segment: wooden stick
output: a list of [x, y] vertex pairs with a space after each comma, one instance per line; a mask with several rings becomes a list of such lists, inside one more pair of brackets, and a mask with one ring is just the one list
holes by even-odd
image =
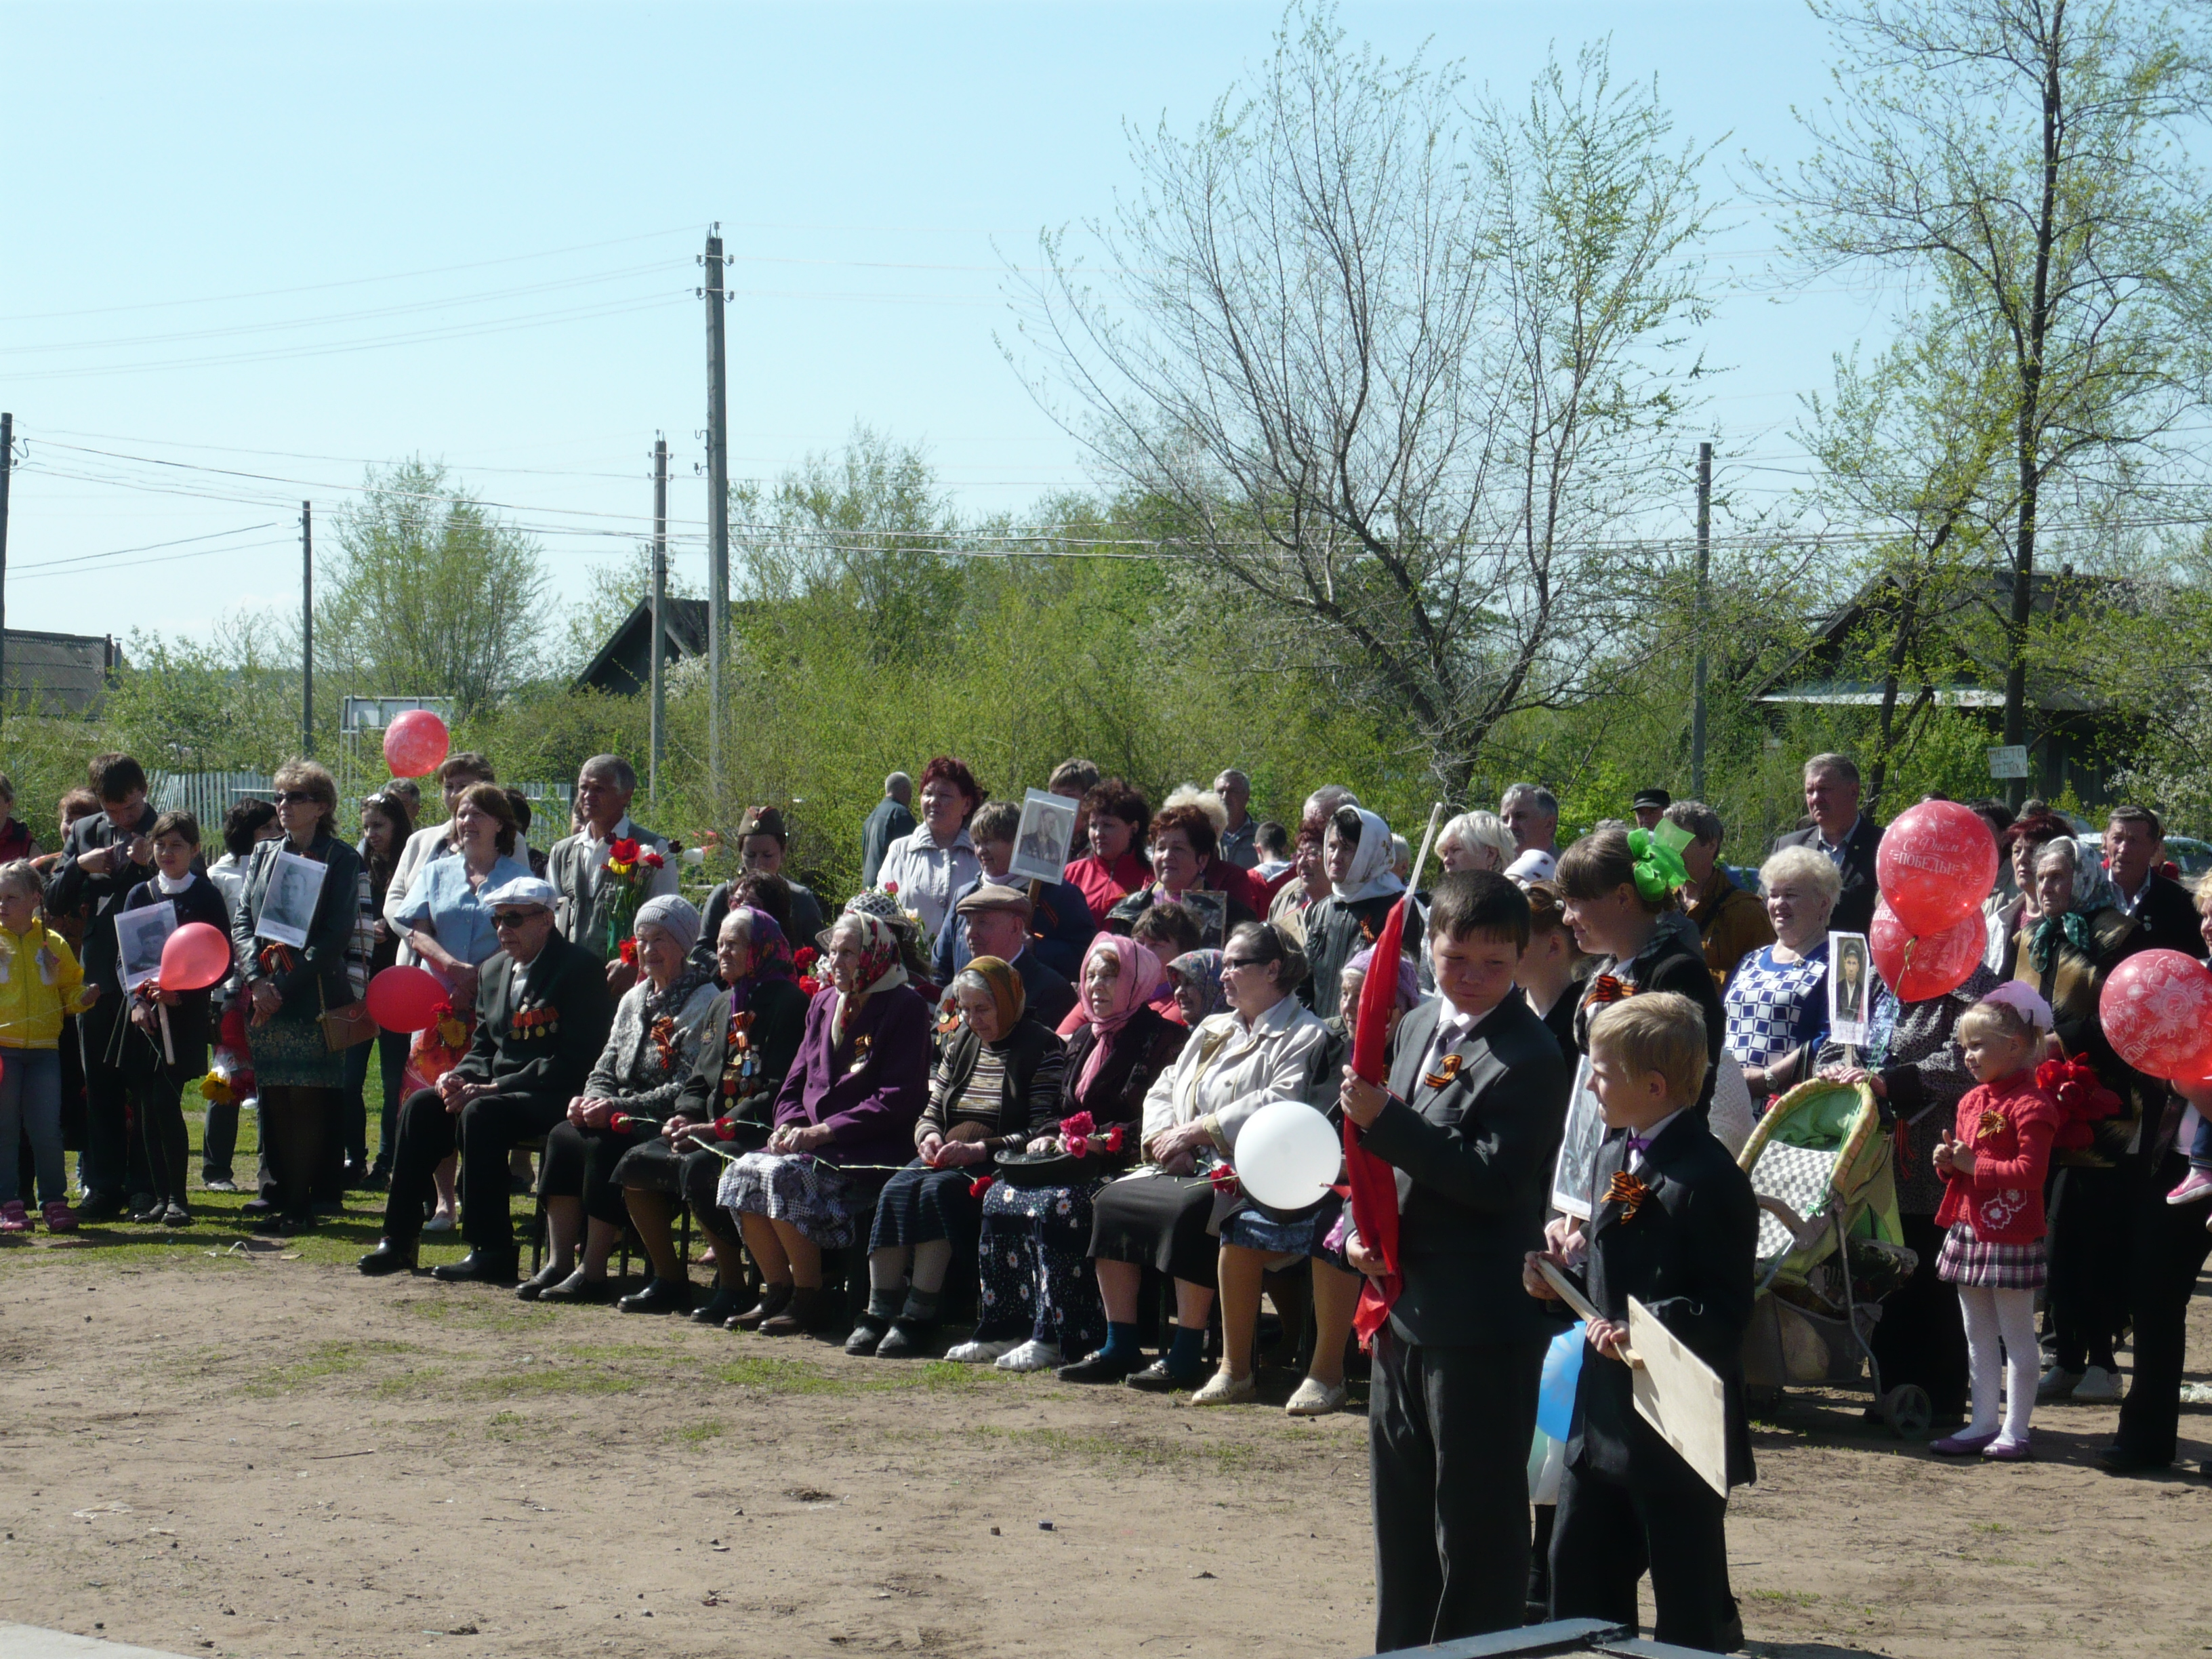
[[[1586, 1321], [1602, 1322], [1604, 1317], [1555, 1263], [1539, 1258], [1537, 1267], [1546, 1282], [1579, 1317]], [[1619, 1357], [1632, 1369], [1639, 1368], [1642, 1363], [1632, 1349], [1622, 1347]]]

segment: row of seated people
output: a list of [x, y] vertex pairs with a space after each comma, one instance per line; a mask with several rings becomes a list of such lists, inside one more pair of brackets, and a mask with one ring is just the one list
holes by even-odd
[[[1322, 1020], [1295, 994], [1308, 974], [1304, 950], [1285, 928], [1252, 921], [1232, 928], [1222, 949], [1164, 953], [1127, 934], [1099, 933], [1081, 957], [1076, 1009], [1055, 1029], [1032, 1007], [1018, 964], [990, 953], [968, 958], [939, 999], [897, 901], [879, 890], [857, 896], [824, 935], [820, 988], [804, 982], [765, 886], [726, 904], [706, 969], [697, 910], [676, 896], [650, 900], [635, 917], [640, 978], [611, 1009], [587, 957], [553, 932], [544, 884], [514, 881], [489, 897], [503, 951], [484, 972], [471, 1052], [446, 1077], [403, 1105], [384, 1237], [363, 1272], [412, 1270], [433, 1168], [459, 1150], [465, 1257], [434, 1270], [441, 1279], [511, 1284], [529, 1300], [598, 1302], [615, 1297], [608, 1262], [627, 1224], [645, 1247], [653, 1276], [620, 1306], [779, 1335], [817, 1329], [844, 1305], [823, 1283], [824, 1255], [866, 1247], [869, 1292], [846, 1347], [884, 1357], [933, 1351], [940, 1302], [957, 1257], [975, 1261], [978, 1322], [948, 1358], [1164, 1390], [1194, 1384], [1214, 1297], [1220, 1295], [1224, 1363], [1200, 1400], [1249, 1399], [1263, 1271], [1310, 1261], [1317, 1334], [1310, 1372], [1291, 1404], [1298, 1415], [1336, 1410], [1358, 1279], [1341, 1253], [1335, 1202], [1292, 1221], [1272, 1220], [1210, 1181], [1246, 1117], [1277, 1098], [1331, 1104], [1344, 1049], [1343, 1012]], [[504, 1181], [509, 1150], [541, 1134], [548, 1250], [541, 1268], [522, 1282]], [[1149, 1365], [1133, 1337], [1145, 1267], [1173, 1280], [1176, 1337]], [[702, 1297], [686, 1273], [672, 1229], [682, 1205], [713, 1244], [716, 1285]], [[1026, 894], [985, 884], [961, 902], [981, 943], [994, 916], [1012, 915], [1019, 938]], [[1342, 974], [1341, 1007], [1352, 1005], [1369, 964], [1356, 957]], [[1418, 1000], [1413, 963], [1396, 964], [1401, 1012]], [[471, 1184], [472, 1160], [501, 1178]]]

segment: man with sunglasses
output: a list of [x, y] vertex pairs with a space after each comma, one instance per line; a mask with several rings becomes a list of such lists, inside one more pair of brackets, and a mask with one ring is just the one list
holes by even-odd
[[413, 1270], [437, 1164], [458, 1149], [460, 1153], [461, 1233], [470, 1249], [461, 1260], [434, 1269], [441, 1280], [507, 1285], [517, 1282], [517, 1252], [509, 1212], [508, 1159], [516, 1142], [540, 1138], [562, 1120], [605, 1042], [614, 1011], [602, 966], [592, 953], [561, 937], [555, 927], [556, 890], [541, 878], [513, 878], [485, 896], [501, 949], [482, 969], [477, 1000], [478, 1023], [469, 1052], [439, 1083], [409, 1097], [400, 1116], [383, 1236], [377, 1249], [358, 1262], [362, 1273], [379, 1275]]

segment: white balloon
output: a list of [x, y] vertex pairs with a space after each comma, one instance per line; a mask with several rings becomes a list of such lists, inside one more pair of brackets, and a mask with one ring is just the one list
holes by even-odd
[[1297, 1211], [1317, 1202], [1335, 1183], [1343, 1156], [1335, 1132], [1324, 1115], [1300, 1100], [1279, 1100], [1260, 1109], [1241, 1126], [1232, 1152], [1233, 1166], [1245, 1191], [1260, 1202], [1276, 1211]]

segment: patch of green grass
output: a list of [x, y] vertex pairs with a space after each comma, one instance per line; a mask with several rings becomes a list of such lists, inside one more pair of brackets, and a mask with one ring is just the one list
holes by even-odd
[[668, 1437], [672, 1442], [698, 1443], [723, 1436], [726, 1432], [724, 1425], [719, 1419], [709, 1419], [685, 1425], [672, 1432]]
[[246, 1383], [246, 1393], [265, 1395], [282, 1393], [300, 1386], [362, 1370], [371, 1359], [411, 1352], [407, 1346], [392, 1340], [332, 1340], [316, 1345], [301, 1358], [264, 1373]]
[[972, 1389], [984, 1382], [987, 1376], [997, 1380], [991, 1368], [933, 1359], [915, 1366], [902, 1367], [884, 1376], [871, 1379], [857, 1386], [870, 1391], [921, 1389], [937, 1390]]
[[463, 1398], [480, 1399], [551, 1394], [599, 1395], [634, 1392], [643, 1379], [603, 1368], [534, 1365], [527, 1369], [469, 1378], [459, 1386]]
[[498, 1440], [509, 1441], [522, 1437], [527, 1427], [527, 1419], [520, 1413], [507, 1410], [502, 1410], [491, 1416], [487, 1427], [488, 1437]]
[[1822, 1600], [1819, 1593], [1799, 1590], [1753, 1589], [1746, 1591], [1745, 1595], [1753, 1600], [1798, 1607], [1808, 1607]]
[[745, 1355], [714, 1367], [708, 1375], [712, 1381], [731, 1386], [781, 1394], [844, 1393], [856, 1390], [861, 1385], [842, 1378], [831, 1376], [800, 1361]]
[[2006, 1523], [1991, 1522], [1971, 1523], [1973, 1530], [1988, 1534], [2001, 1534], [2011, 1532], [2014, 1528]]
[[442, 1367], [427, 1366], [410, 1370], [400, 1375], [384, 1378], [376, 1384], [374, 1392], [380, 1398], [410, 1398], [417, 1396], [435, 1385], [444, 1374]]
[[1258, 1467], [1260, 1460], [1255, 1448], [1241, 1444], [1208, 1441], [1194, 1436], [1181, 1441], [1145, 1436], [1047, 1428], [1008, 1429], [985, 1424], [967, 1431], [1000, 1438], [1012, 1445], [1067, 1459], [1094, 1463], [1121, 1462], [1153, 1468], [1206, 1467], [1222, 1474], [1245, 1474]]

